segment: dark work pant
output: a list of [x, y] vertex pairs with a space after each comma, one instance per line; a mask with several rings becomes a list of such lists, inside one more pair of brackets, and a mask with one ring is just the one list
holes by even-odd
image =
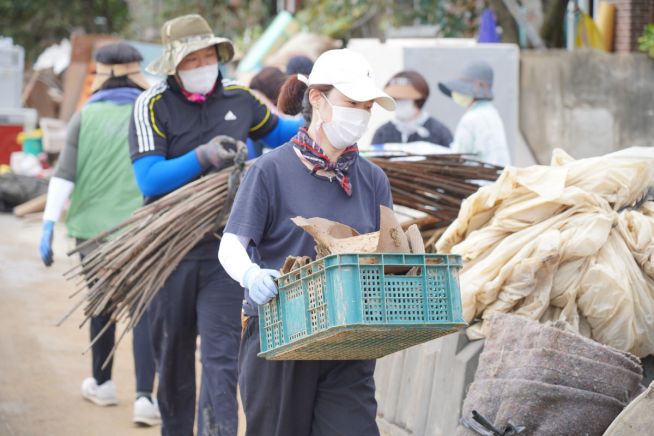
[[[136, 382], [136, 392], [140, 394], [152, 394], [155, 374], [155, 366], [152, 345], [147, 317], [144, 316], [133, 329], [133, 352]], [[92, 362], [93, 376], [99, 386], [112, 378], [113, 357], [103, 370], [102, 367], [114, 346], [115, 342], [115, 325], [112, 324], [92, 347]], [[91, 319], [91, 341], [99, 334], [109, 321], [110, 315], [102, 315]]]
[[[153, 390], [155, 367], [152, 344], [147, 317], [143, 316], [133, 330], [133, 351], [136, 381], [136, 392], [142, 394], [151, 394]], [[102, 369], [103, 364], [113, 349], [115, 342], [115, 323], [111, 325], [92, 347], [92, 374], [99, 386], [112, 378], [113, 357], [108, 364]], [[91, 318], [90, 327], [91, 341], [102, 331], [109, 322], [110, 314], [106, 314]], [[95, 247], [89, 247], [79, 254], [82, 260]], [[77, 239], [78, 244], [84, 241]]]
[[163, 423], [162, 435], [186, 436], [193, 434], [196, 392], [195, 365], [196, 336], [199, 332], [201, 340], [202, 377], [198, 413], [198, 435], [235, 436], [237, 429], [237, 403], [236, 399], [237, 365], [242, 297], [242, 288], [226, 274], [217, 260], [186, 260], [180, 263], [154, 298], [148, 309], [148, 313], [159, 377], [158, 398]]
[[269, 361], [256, 357], [260, 350], [258, 318], [254, 317], [249, 319], [241, 341], [239, 360], [239, 383], [247, 424], [247, 436], [378, 436], [379, 432], [375, 420], [377, 407], [373, 375], [376, 361]]
[[[109, 360], [109, 363], [102, 369], [103, 364], [113, 348], [115, 343], [115, 325], [112, 324], [102, 335], [92, 347], [92, 374], [99, 386], [112, 378], [112, 374], [113, 358]], [[110, 315], [103, 315], [91, 318], [90, 331], [90, 336], [92, 341], [105, 327], [110, 319]]]
[[156, 369], [153, 351], [152, 338], [151, 340], [150, 328], [146, 312], [134, 327], [132, 332], [133, 338], [133, 347], [134, 365], [136, 381], [136, 394], [151, 394], [153, 391], [153, 387]]

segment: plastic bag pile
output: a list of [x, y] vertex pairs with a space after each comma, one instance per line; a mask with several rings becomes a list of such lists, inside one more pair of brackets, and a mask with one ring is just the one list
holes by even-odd
[[468, 336], [472, 339], [484, 337], [484, 320], [496, 313], [513, 313], [542, 321], [564, 320], [571, 330], [600, 342], [642, 357], [654, 353], [654, 201], [643, 201], [654, 177], [652, 162], [645, 159], [606, 157], [575, 160], [561, 150], [555, 150], [550, 166], [519, 168], [507, 167], [495, 183], [482, 188], [463, 203], [457, 219], [446, 231], [436, 245], [438, 252], [460, 254], [465, 262], [460, 276], [464, 319], [469, 323]]

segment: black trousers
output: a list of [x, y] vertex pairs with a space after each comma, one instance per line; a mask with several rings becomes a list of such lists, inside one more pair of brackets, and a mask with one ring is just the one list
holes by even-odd
[[[145, 315], [136, 325], [133, 330], [133, 352], [137, 394], [152, 394], [155, 375], [155, 365], [149, 325]], [[115, 324], [112, 324], [92, 347], [92, 374], [99, 386], [112, 378], [113, 357], [108, 363], [103, 369], [103, 365], [115, 344]], [[110, 320], [110, 313], [91, 318], [90, 327], [90, 336], [92, 341], [103, 330]], [[82, 260], [97, 246], [93, 246], [83, 250], [80, 254]], [[77, 239], [78, 245], [85, 241]]]
[[187, 258], [180, 263], [150, 304], [148, 312], [159, 377], [158, 400], [163, 423], [162, 435], [187, 436], [193, 434], [196, 392], [195, 363], [196, 339], [199, 332], [201, 343], [202, 376], [198, 412], [198, 435], [235, 436], [237, 431], [237, 402], [236, 398], [237, 366], [240, 326], [240, 315], [243, 291], [239, 284], [231, 279], [222, 268], [217, 259], [207, 260], [195, 260]]
[[243, 333], [239, 358], [239, 383], [247, 424], [247, 436], [379, 436], [379, 431], [375, 421], [377, 408], [373, 375], [376, 361], [269, 361], [256, 357], [260, 350], [258, 318], [253, 317], [248, 320]]
[[[147, 317], [143, 317], [136, 325], [133, 330], [133, 352], [137, 394], [152, 394], [156, 368], [154, 359], [149, 326]], [[113, 357], [103, 370], [102, 366], [115, 345], [115, 328], [113, 324], [92, 347], [92, 366], [93, 376], [99, 385], [111, 379], [112, 375]], [[91, 340], [104, 329], [110, 318], [109, 314], [91, 318]]]

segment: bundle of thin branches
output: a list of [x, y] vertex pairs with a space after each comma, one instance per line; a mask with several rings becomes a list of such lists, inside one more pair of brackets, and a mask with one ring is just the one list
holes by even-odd
[[231, 167], [218, 173], [203, 177], [138, 210], [127, 220], [117, 226], [78, 246], [67, 255], [73, 254], [91, 244], [101, 244], [77, 266], [65, 274], [70, 279], [78, 279], [78, 290], [74, 295], [82, 293], [82, 297], [60, 322], [66, 319], [85, 302], [83, 325], [89, 318], [104, 314], [111, 314], [111, 321], [104, 329], [108, 329], [112, 322], [127, 321], [126, 327], [116, 342], [116, 347], [125, 333], [137, 324], [149, 303], [185, 255], [203, 238], [216, 232], [226, 218], [234, 196], [242, 168]]
[[423, 234], [427, 251], [432, 251], [435, 242], [449, 224], [457, 217], [462, 201], [470, 195], [478, 190], [481, 181], [495, 181], [501, 168], [474, 160], [459, 154], [444, 155], [392, 157], [376, 157], [370, 159], [384, 170], [389, 179], [395, 205], [399, 205], [425, 213], [427, 216], [410, 221], [404, 224], [417, 224]]

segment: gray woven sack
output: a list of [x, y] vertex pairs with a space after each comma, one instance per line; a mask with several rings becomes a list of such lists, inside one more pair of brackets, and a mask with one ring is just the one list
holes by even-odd
[[604, 345], [575, 333], [563, 330], [565, 324], [561, 323], [542, 324], [521, 316], [502, 314], [492, 316], [488, 323], [489, 330], [484, 348], [485, 351], [498, 351], [536, 349], [550, 349], [572, 354], [599, 362], [622, 367], [635, 373], [642, 374], [642, 370], [639, 359], [633, 355]]
[[[462, 415], [469, 418], [475, 409], [491, 422], [499, 429], [505, 428], [510, 420], [517, 425], [526, 426], [525, 431], [519, 435], [555, 436], [572, 435], [601, 436], [606, 429], [623, 408], [623, 404], [614, 399], [604, 395], [567, 387], [524, 380], [493, 379], [476, 381], [471, 384], [463, 406]], [[477, 434], [459, 424], [456, 432], [456, 436], [477, 436]]]
[[536, 381], [554, 385], [560, 385], [606, 395], [619, 401], [625, 405], [632, 399], [640, 393], [641, 374], [620, 367], [549, 349], [526, 349], [528, 350], [498, 352], [494, 351], [486, 351], [481, 355], [478, 368], [474, 380], [491, 379], [520, 379]]
[[[526, 427], [520, 435], [601, 435], [623, 408], [641, 389], [642, 370], [635, 356], [600, 344], [576, 334], [563, 330], [564, 325], [557, 323], [544, 325], [523, 317], [503, 314], [492, 317], [488, 323], [489, 330], [474, 382], [470, 387], [463, 406], [462, 417], [470, 419], [474, 409], [501, 432], [511, 424]], [[472, 435], [477, 433], [460, 426], [457, 431], [459, 435]]]

